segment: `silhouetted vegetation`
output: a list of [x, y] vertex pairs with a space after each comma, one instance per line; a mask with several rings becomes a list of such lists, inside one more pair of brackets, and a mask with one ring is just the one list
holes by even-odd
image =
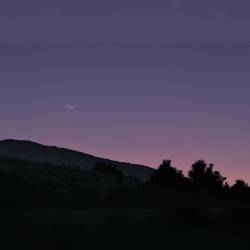
[[154, 184], [161, 188], [170, 188], [177, 189], [183, 185], [186, 181], [182, 171], [178, 170], [175, 168], [171, 166], [171, 160], [164, 160], [155, 173], [152, 177], [152, 184]]
[[124, 178], [124, 173], [123, 175], [122, 171], [118, 170], [115, 166], [107, 164], [108, 163], [98, 162], [100, 163], [96, 163], [96, 165], [94, 167], [93, 171], [95, 171], [95, 172], [104, 174], [111, 175], [117, 178], [118, 183], [121, 183], [123, 178]]
[[238, 207], [250, 205], [250, 189], [247, 183], [242, 180], [238, 180], [230, 187], [220, 172], [216, 170], [212, 164], [208, 164], [204, 161], [200, 160], [194, 163], [186, 176], [179, 170], [171, 165], [171, 160], [164, 160], [148, 181], [144, 182], [124, 175], [121, 170], [104, 162], [98, 162], [91, 171], [84, 171], [77, 167], [63, 166], [57, 166], [32, 162], [4, 157], [0, 157], [0, 205], [2, 208], [31, 207], [83, 208], [106, 207], [137, 208], [190, 207]]
[[218, 192], [222, 191], [224, 187], [224, 183], [226, 179], [226, 178], [221, 175], [219, 171], [215, 171], [214, 168], [213, 164], [211, 164], [207, 165], [205, 161], [201, 160], [199, 160], [192, 165], [191, 169], [188, 173], [189, 178], [191, 183], [193, 187], [196, 191], [207, 192]]
[[186, 177], [183, 172], [172, 166], [171, 160], [164, 160], [148, 181], [144, 182], [124, 175], [117, 167], [101, 162], [97, 163], [91, 171], [83, 171], [78, 167], [49, 165], [4, 157], [0, 157], [0, 217], [1, 221], [0, 232], [2, 237], [0, 246], [6, 246], [6, 249], [16, 249], [23, 245], [27, 249], [98, 249], [102, 248], [115, 249], [156, 249], [166, 246], [172, 249], [236, 249], [240, 247], [247, 249], [248, 239], [248, 231], [250, 227], [250, 188], [244, 180], [237, 180], [231, 187], [225, 182], [226, 178], [210, 164], [200, 160], [193, 163]]

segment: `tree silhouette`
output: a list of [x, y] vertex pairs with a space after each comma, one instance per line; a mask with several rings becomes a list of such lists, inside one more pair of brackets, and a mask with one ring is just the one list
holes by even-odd
[[223, 189], [226, 178], [221, 175], [219, 171], [215, 171], [214, 169], [214, 165], [212, 164], [207, 165], [207, 163], [203, 160], [199, 160], [193, 164], [190, 171], [189, 170], [188, 175], [194, 187], [200, 191], [218, 191]]
[[238, 181], [237, 179], [233, 185], [232, 185], [231, 189], [233, 193], [238, 195], [241, 194], [245, 194], [249, 192], [250, 190], [250, 189], [247, 183], [243, 180], [238, 179]]
[[155, 173], [152, 178], [153, 183], [160, 187], [180, 187], [183, 183], [185, 179], [184, 175], [183, 175], [182, 171], [179, 170], [171, 166], [171, 160], [163, 160], [163, 161], [156, 172]]

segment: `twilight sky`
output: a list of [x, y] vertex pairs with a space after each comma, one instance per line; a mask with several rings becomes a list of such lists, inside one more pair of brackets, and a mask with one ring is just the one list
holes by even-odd
[[250, 82], [250, 2], [242, 0], [186, 0], [152, 1], [146, 0], [106, 1], [102, 0], [80, 1], [6, 1], [2, 0], [0, 7], [0, 139], [10, 138], [27, 139], [47, 144], [68, 147], [111, 159], [145, 164], [156, 168], [162, 159], [171, 158], [177, 167], [187, 170], [193, 161], [202, 158], [214, 163], [230, 179], [243, 178], [250, 182]]

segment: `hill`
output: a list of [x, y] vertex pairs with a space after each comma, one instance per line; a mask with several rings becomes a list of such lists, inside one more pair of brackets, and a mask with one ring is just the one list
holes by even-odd
[[93, 169], [96, 163], [105, 163], [114, 166], [122, 172], [126, 176], [135, 177], [144, 181], [149, 179], [154, 170], [146, 166], [141, 165], [115, 161], [98, 157], [84, 153], [68, 149], [56, 147], [57, 146], [47, 146], [37, 143], [31, 141], [19, 140], [8, 139], [0, 141], [0, 156], [16, 159], [24, 160], [33, 162], [50, 164], [58, 166], [66, 165], [86, 171]]

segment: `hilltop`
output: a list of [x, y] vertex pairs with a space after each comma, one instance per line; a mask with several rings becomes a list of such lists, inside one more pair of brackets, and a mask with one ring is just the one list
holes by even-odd
[[82, 170], [87, 171], [93, 169], [96, 163], [105, 163], [114, 166], [122, 172], [126, 176], [135, 177], [144, 181], [149, 179], [154, 170], [149, 167], [141, 165], [115, 161], [98, 157], [88, 154], [76, 151], [70, 149], [62, 148], [54, 146], [48, 146], [37, 143], [32, 141], [20, 140], [9, 139], [0, 141], [0, 156], [17, 159], [40, 163], [44, 163], [59, 166], [65, 165], [74, 168], [78, 168]]

